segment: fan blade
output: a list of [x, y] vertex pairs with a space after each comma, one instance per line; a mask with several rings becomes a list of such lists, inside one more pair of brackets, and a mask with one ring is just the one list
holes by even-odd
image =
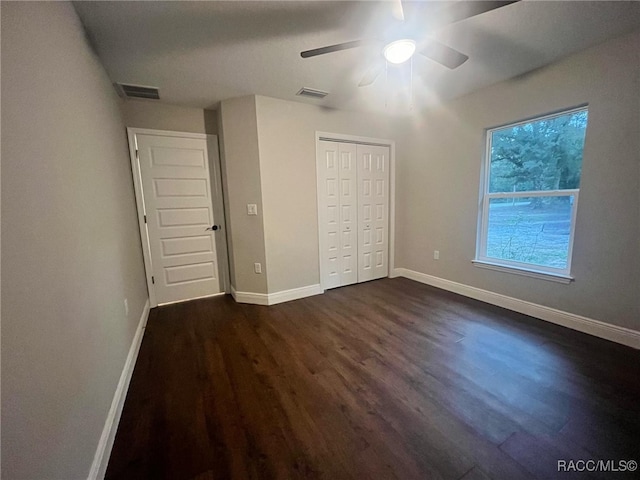
[[468, 60], [468, 56], [454, 49], [434, 40], [430, 40], [419, 48], [419, 53], [428, 58], [445, 66], [450, 69], [454, 69], [458, 67]]
[[451, 6], [447, 8], [446, 12], [447, 24], [451, 24], [457, 22], [497, 9], [511, 4], [516, 3], [521, 0], [512, 0], [510, 1], [472, 1], [452, 2]]
[[347, 42], [318, 48], [301, 52], [301, 58], [307, 58], [322, 55], [339, 51], [355, 48], [363, 45], [368, 42], [364, 40], [357, 40], [355, 41]]
[[358, 85], [360, 87], [368, 86], [374, 83], [378, 76], [382, 73], [384, 69], [384, 65], [375, 65], [368, 70], [363, 77]]
[[400, 21], [404, 22], [405, 18], [403, 9], [402, 0], [393, 0], [392, 11], [393, 17]]

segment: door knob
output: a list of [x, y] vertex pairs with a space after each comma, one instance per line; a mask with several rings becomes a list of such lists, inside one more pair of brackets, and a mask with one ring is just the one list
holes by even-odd
[[215, 231], [219, 229], [221, 227], [217, 225], [213, 225], [213, 226], [206, 228], [205, 231]]

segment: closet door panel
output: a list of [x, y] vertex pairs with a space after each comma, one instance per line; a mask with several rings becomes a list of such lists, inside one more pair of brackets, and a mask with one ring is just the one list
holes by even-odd
[[372, 258], [373, 246], [372, 223], [375, 206], [373, 193], [374, 181], [372, 147], [367, 145], [357, 145], [358, 175], [358, 205], [360, 216], [358, 227], [358, 281], [361, 282], [374, 279], [374, 274]]
[[358, 282], [357, 254], [358, 248], [357, 240], [358, 216], [357, 204], [358, 200], [357, 187], [356, 144], [339, 144], [339, 152], [340, 160], [339, 164], [340, 190], [339, 195], [340, 210], [341, 266], [341, 285], [348, 285]]
[[340, 228], [341, 216], [339, 201], [340, 197], [339, 156], [339, 144], [333, 142], [319, 141], [318, 146], [317, 159], [319, 215], [320, 231], [320, 254], [321, 262], [320, 266], [323, 288], [333, 288], [341, 285], [341, 274], [342, 268]]
[[358, 227], [359, 244], [358, 257], [358, 281], [365, 281], [388, 276], [389, 196], [389, 147], [366, 145], [357, 145], [359, 195], [359, 205], [360, 219]]

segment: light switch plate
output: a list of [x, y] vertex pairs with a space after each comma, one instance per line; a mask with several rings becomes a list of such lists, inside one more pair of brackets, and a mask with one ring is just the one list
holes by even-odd
[[247, 215], [257, 215], [257, 205], [255, 204], [247, 204]]

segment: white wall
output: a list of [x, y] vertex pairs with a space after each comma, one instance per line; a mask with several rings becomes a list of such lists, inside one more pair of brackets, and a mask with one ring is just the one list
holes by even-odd
[[320, 284], [317, 212], [316, 155], [315, 135], [317, 131], [381, 138], [393, 140], [392, 122], [388, 117], [377, 114], [365, 114], [322, 108], [317, 106], [260, 96], [256, 96], [256, 106], [262, 193], [264, 206], [264, 220], [269, 293]]
[[[640, 32], [585, 51], [520, 79], [500, 83], [456, 100], [404, 123], [405, 134], [398, 138], [397, 159], [396, 266], [409, 269], [617, 325], [640, 330], [640, 113], [640, 57]], [[484, 151], [484, 129], [585, 103], [589, 103], [589, 122], [585, 146], [572, 269], [576, 281], [568, 285], [473, 267], [471, 262], [475, 253], [481, 159]], [[433, 260], [433, 252], [440, 250], [440, 261]]]
[[[74, 479], [87, 477], [114, 393], [147, 297], [124, 124], [121, 119], [117, 97], [109, 79], [85, 42], [83, 31], [71, 3], [2, 3], [2, 222], [2, 478]], [[125, 316], [123, 299], [128, 298], [130, 312]]]
[[124, 122], [127, 127], [132, 127], [183, 132], [218, 134], [216, 111], [166, 104], [156, 100], [140, 100], [126, 99], [121, 102], [121, 109]]

